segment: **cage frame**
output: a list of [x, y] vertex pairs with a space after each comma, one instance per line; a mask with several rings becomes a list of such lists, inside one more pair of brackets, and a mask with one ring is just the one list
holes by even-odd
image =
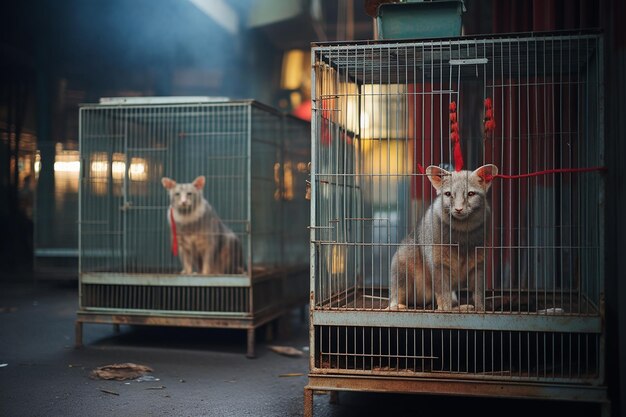
[[[251, 224], [253, 216], [252, 177], [252, 148], [253, 136], [253, 111], [260, 111], [275, 119], [280, 128], [276, 132], [281, 168], [289, 152], [309, 151], [308, 134], [294, 139], [293, 145], [288, 144], [287, 129], [291, 127], [308, 132], [309, 123], [252, 99], [233, 100], [222, 97], [189, 97], [124, 97], [104, 98], [98, 103], [82, 104], [79, 109], [79, 144], [83, 143], [83, 113], [88, 110], [116, 110], [189, 107], [196, 108], [213, 107], [218, 108], [237, 107], [245, 109], [246, 143], [246, 209], [247, 223], [244, 234], [249, 237], [242, 250], [247, 267], [243, 273], [210, 275], [161, 273], [107, 272], [83, 272], [83, 223], [83, 184], [85, 161], [81, 152], [81, 167], [79, 191], [79, 269], [79, 302], [75, 323], [75, 347], [83, 347], [83, 324], [112, 324], [116, 333], [124, 325], [188, 327], [246, 330], [246, 356], [253, 359], [256, 355], [255, 346], [255, 332], [259, 327], [271, 324], [295, 308], [303, 308], [307, 301], [308, 270], [305, 263], [282, 265], [266, 270], [253, 268], [253, 228]], [[219, 307], [211, 311], [200, 311], [193, 309], [140, 308], [132, 307], [133, 302], [138, 305], [156, 293], [166, 298], [173, 305], [193, 305], [193, 299], [216, 297], [240, 297], [232, 303], [241, 307], [242, 311], [220, 311]], [[98, 297], [91, 297], [112, 306], [90, 305], [86, 293], [87, 289], [100, 292]], [[127, 306], [113, 306], [114, 299], [120, 299]], [[277, 294], [267, 296], [269, 287], [278, 289]], [[273, 327], [267, 327], [267, 337], [273, 337]], [[283, 187], [284, 175], [280, 175], [280, 187]], [[284, 200], [281, 195], [279, 201], [282, 211]], [[302, 206], [307, 203], [302, 195]], [[297, 145], [306, 145], [302, 150]], [[307, 160], [309, 155], [300, 155]], [[125, 173], [124, 182], [129, 181]]]
[[[308, 382], [304, 390], [304, 416], [314, 416], [314, 391], [330, 391], [335, 401], [340, 391], [443, 395], [456, 395], [488, 398], [492, 397], [546, 400], [580, 401], [598, 403], [603, 416], [610, 416], [610, 405], [606, 383], [606, 334], [604, 288], [600, 288], [599, 302], [592, 314], [575, 316], [575, 325], [571, 317], [543, 315], [500, 315], [485, 312], [468, 314], [454, 312], [420, 311], [386, 311], [362, 308], [315, 308], [316, 279], [316, 247], [316, 197], [311, 199], [310, 261], [310, 280], [311, 302], [309, 306], [309, 332], [310, 348]], [[419, 372], [408, 374], [402, 370], [351, 369], [347, 364], [345, 369], [329, 369], [316, 366], [316, 328], [319, 326], [344, 326], [348, 329], [383, 329], [403, 328], [414, 329], [460, 330], [547, 331], [552, 332], [565, 328], [569, 334], [592, 333], [599, 336], [599, 353], [598, 374], [596, 378], [541, 378], [537, 380], [472, 374], [459, 376], [445, 373]], [[574, 37], [587, 37], [597, 41], [598, 86], [597, 97], [597, 124], [600, 158], [604, 159], [604, 131], [603, 114], [604, 110], [603, 75], [604, 56], [601, 32], [593, 30], [571, 32], [520, 33], [429, 39], [393, 39], [361, 41], [312, 43], [311, 57], [312, 67], [312, 97], [314, 115], [311, 126], [312, 149], [311, 154], [311, 195], [317, 196], [317, 153], [315, 147], [320, 138], [316, 118], [316, 95], [318, 55], [326, 53], [324, 64], [334, 67], [330, 55], [335, 51], [351, 51], [379, 47], [412, 46], [442, 44], [471, 44], [477, 42], [503, 42]], [[604, 213], [600, 209], [599, 258], [603, 263], [604, 243]], [[600, 181], [599, 204], [604, 200], [604, 182]]]

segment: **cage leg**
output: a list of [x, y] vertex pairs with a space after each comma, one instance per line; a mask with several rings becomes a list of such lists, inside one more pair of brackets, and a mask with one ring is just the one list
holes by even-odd
[[600, 413], [601, 417], [610, 417], [611, 415], [611, 405], [610, 401], [605, 401], [600, 404], [601, 409]]
[[333, 390], [329, 392], [329, 403], [335, 405], [339, 404], [339, 391], [337, 391]]
[[313, 408], [314, 404], [313, 399], [313, 389], [305, 387], [304, 392], [304, 417], [313, 417]]
[[114, 324], [113, 325], [113, 330], [115, 334], [119, 334], [121, 332], [120, 328], [120, 324], [116, 323]]
[[247, 350], [246, 357], [250, 359], [255, 358], [255, 328], [253, 327], [248, 329], [247, 330]]
[[78, 320], [75, 323], [75, 348], [81, 348], [83, 345], [83, 322], [82, 322]]

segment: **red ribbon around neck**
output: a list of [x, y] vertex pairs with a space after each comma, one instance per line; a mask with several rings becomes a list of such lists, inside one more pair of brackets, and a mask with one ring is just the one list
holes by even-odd
[[171, 206], [170, 211], [170, 221], [172, 236], [172, 242], [171, 244], [172, 248], [172, 252], [174, 256], [178, 256], [178, 241], [177, 237], [176, 224], [174, 220], [174, 216], [173, 209]]

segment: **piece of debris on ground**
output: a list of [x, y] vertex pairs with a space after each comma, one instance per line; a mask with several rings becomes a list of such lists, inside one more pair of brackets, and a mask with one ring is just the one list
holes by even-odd
[[115, 380], [126, 380], [139, 378], [148, 372], [152, 372], [154, 370], [148, 366], [131, 363], [122, 363], [118, 364], [114, 364], [98, 367], [91, 371], [90, 378], [94, 379]]
[[293, 347], [288, 346], [284, 346], [268, 345], [268, 348], [273, 351], [279, 354], [287, 356], [295, 357], [299, 357], [303, 355], [302, 351]]
[[99, 388], [99, 389], [101, 392], [113, 395], [119, 396], [119, 393], [118, 393], [114, 391], [108, 390], [103, 388]]

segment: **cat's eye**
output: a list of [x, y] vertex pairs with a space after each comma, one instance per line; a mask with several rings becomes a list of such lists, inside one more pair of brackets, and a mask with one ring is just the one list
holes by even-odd
[[176, 192], [175, 195], [177, 197], [181, 196], [180, 195], [180, 192]]
[[451, 197], [452, 193], [451, 195], [451, 192], [448, 191], [443, 194], [447, 197]]
[[467, 193], [468, 197], [472, 197], [472, 196], [476, 195], [476, 192], [471, 191]]

